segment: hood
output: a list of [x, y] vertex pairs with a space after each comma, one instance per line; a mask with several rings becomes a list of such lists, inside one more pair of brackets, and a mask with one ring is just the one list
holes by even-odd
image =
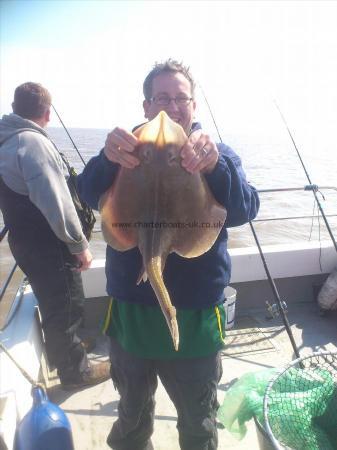
[[21, 117], [13, 113], [14, 114], [4, 115], [0, 121], [0, 145], [6, 140], [12, 136], [16, 134], [21, 130], [29, 131], [29, 129], [34, 130], [39, 132], [45, 136], [48, 137], [48, 136], [44, 129], [34, 122], [30, 120]]

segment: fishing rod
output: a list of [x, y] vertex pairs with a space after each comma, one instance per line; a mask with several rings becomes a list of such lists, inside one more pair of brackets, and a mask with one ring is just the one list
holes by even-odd
[[86, 163], [83, 158], [81, 154], [71, 136], [57, 111], [53, 104], [51, 105], [59, 120], [67, 134], [74, 147], [78, 154], [80, 158], [84, 165], [85, 167], [86, 165]]
[[311, 179], [308, 172], [292, 134], [289, 127], [287, 122], [278, 104], [274, 98], [274, 103], [279, 113], [289, 135], [301, 164], [310, 185], [307, 190], [311, 190], [315, 198], [316, 202], [325, 224], [328, 232], [330, 236], [337, 253], [337, 244], [326, 216], [317, 195], [318, 190], [318, 186], [312, 183]]
[[0, 232], [0, 244], [1, 242], [4, 238], [6, 235], [8, 231], [8, 226], [7, 228], [6, 224]]
[[[285, 303], [281, 299], [277, 288], [273, 279], [260, 244], [259, 239], [257, 235], [252, 221], [248, 221], [256, 244], [261, 258], [268, 281], [270, 285], [278, 306], [278, 309], [280, 313], [287, 333], [292, 346], [294, 352], [297, 358], [300, 358], [300, 354], [294, 339], [288, 319], [286, 315], [285, 307]], [[198, 83], [201, 91], [206, 103], [213, 121], [215, 127], [217, 131], [220, 142], [223, 143], [222, 139], [213, 114], [211, 108], [204, 91], [199, 83]]]

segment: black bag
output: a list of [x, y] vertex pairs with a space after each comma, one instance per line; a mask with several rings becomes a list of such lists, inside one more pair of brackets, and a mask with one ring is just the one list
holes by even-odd
[[67, 159], [64, 154], [60, 153], [62, 159], [68, 169], [69, 177], [67, 181], [68, 187], [78, 216], [81, 223], [83, 232], [85, 236], [88, 241], [90, 240], [96, 219], [94, 215], [93, 211], [89, 205], [84, 201], [80, 197], [78, 192], [77, 181], [77, 174], [74, 168], [69, 163]]

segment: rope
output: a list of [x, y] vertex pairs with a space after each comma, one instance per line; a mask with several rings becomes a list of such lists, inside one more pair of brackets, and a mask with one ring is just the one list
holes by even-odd
[[11, 355], [10, 353], [4, 345], [4, 344], [0, 342], [0, 348], [8, 357], [14, 364], [31, 385], [35, 387], [39, 387], [38, 386], [44, 389], [44, 386], [33, 379], [17, 362]]

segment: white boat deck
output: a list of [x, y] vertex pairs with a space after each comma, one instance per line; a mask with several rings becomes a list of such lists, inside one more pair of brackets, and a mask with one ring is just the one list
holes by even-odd
[[[248, 311], [246, 316], [237, 316], [235, 327], [228, 331], [227, 337], [228, 347], [227, 354], [223, 354], [223, 376], [219, 385], [218, 398], [221, 405], [227, 389], [233, 384], [233, 382], [246, 372], [286, 365], [295, 358], [289, 339], [280, 319], [267, 320], [265, 311]], [[117, 408], [119, 397], [113, 386], [112, 381], [76, 392], [65, 392], [56, 385], [49, 392], [50, 398], [61, 406], [69, 417], [72, 426], [76, 450], [104, 450], [109, 448], [105, 441], [113, 423], [117, 418]], [[302, 357], [318, 350], [337, 351], [337, 314], [332, 312], [325, 317], [319, 317], [317, 306], [313, 303], [306, 303], [291, 305], [288, 315], [295, 340]], [[179, 450], [178, 437], [176, 426], [177, 415], [174, 407], [160, 383], [156, 395], [155, 428], [153, 438], [153, 442], [155, 450]], [[248, 432], [245, 438], [239, 442], [225, 429], [219, 426], [219, 450], [230, 449], [245, 449], [256, 450], [260, 449], [257, 438], [255, 425], [252, 420], [248, 425]], [[106, 342], [97, 348], [98, 353], [92, 355], [93, 358], [101, 358], [103, 353], [107, 351]]]
[[[223, 376], [219, 385], [218, 398], [221, 404], [229, 387], [246, 372], [274, 367], [283, 367], [295, 359], [291, 344], [280, 318], [271, 320], [266, 319], [267, 311], [259, 309], [266, 301], [273, 302], [273, 297], [261, 265], [256, 249], [232, 250], [233, 271], [232, 286], [238, 290], [237, 311], [234, 329], [228, 331], [226, 339], [227, 348], [223, 356]], [[288, 317], [300, 355], [304, 356], [318, 350], [337, 351], [337, 312], [328, 312], [326, 317], [320, 317], [314, 294], [337, 264], [336, 253], [331, 245], [309, 243], [301, 246], [269, 246], [264, 252], [282, 298], [288, 302]], [[97, 386], [79, 391], [67, 392], [60, 389], [57, 377], [53, 379], [51, 374], [49, 398], [63, 408], [71, 422], [76, 450], [107, 450], [106, 438], [117, 415], [119, 397], [110, 380]], [[22, 299], [18, 292], [7, 320], [9, 325], [0, 332], [1, 341], [21, 365], [35, 380], [38, 376], [41, 354], [41, 337], [38, 331], [38, 324], [34, 317], [36, 302], [28, 287]], [[29, 385], [7, 357], [0, 350], [0, 435], [11, 450], [16, 420], [20, 420], [27, 411], [31, 402]], [[175, 409], [160, 383], [156, 395], [156, 411], [153, 441], [155, 450], [179, 450], [176, 426], [177, 417]], [[106, 303], [104, 264], [104, 260], [95, 260], [91, 269], [83, 274], [87, 313], [86, 327], [97, 327], [102, 320]], [[248, 423], [248, 433], [240, 443], [223, 427], [219, 427], [219, 450], [230, 449], [260, 450], [254, 421]], [[95, 359], [108, 358], [108, 340], [100, 335], [99, 344], [90, 357]]]

